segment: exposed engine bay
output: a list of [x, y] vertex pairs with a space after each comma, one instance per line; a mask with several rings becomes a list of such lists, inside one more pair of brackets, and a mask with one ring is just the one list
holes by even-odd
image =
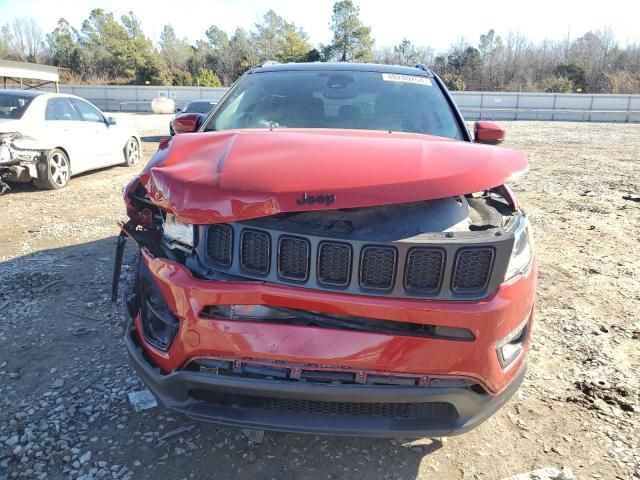
[[487, 193], [476, 196], [465, 196], [392, 205], [320, 211], [285, 213], [245, 222], [257, 226], [310, 235], [335, 236], [346, 236], [350, 238], [372, 241], [400, 241], [424, 234], [432, 233], [477, 231], [503, 227], [513, 214], [509, 206], [501, 197], [494, 193]]

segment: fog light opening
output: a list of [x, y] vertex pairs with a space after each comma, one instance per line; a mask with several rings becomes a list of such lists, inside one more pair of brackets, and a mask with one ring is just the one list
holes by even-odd
[[139, 310], [141, 318], [142, 333], [146, 341], [151, 345], [163, 351], [168, 350], [178, 331], [179, 323], [178, 319], [173, 315], [165, 301], [159, 289], [152, 279], [150, 273], [142, 261], [139, 266], [139, 281], [138, 285], [139, 297]]
[[499, 362], [502, 367], [505, 368], [515, 360], [519, 355], [523, 351], [528, 329], [528, 321], [525, 321], [506, 336], [499, 340], [496, 345], [496, 349]]

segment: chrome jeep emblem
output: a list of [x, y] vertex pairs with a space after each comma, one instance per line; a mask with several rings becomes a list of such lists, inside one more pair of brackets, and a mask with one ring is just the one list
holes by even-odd
[[296, 200], [297, 204], [301, 205], [305, 205], [305, 204], [309, 205], [318, 204], [330, 205], [334, 203], [336, 199], [335, 195], [331, 194], [308, 195], [305, 191], [302, 195], [302, 197]]

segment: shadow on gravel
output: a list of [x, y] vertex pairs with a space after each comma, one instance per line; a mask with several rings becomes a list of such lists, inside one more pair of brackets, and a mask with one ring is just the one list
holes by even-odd
[[[123, 327], [120, 307], [110, 303], [110, 286], [116, 237], [38, 252], [0, 263], [0, 437], [9, 441], [0, 443], [0, 474], [25, 473], [28, 469], [43, 468], [50, 478], [70, 478], [88, 474], [91, 468], [110, 474], [113, 468], [124, 477], [139, 479], [175, 478], [274, 479], [282, 480], [364, 478], [387, 479], [416, 479], [421, 469], [428, 473], [429, 455], [446, 446], [440, 439], [405, 440], [329, 437], [268, 432], [256, 435], [237, 428], [195, 423], [160, 407], [136, 413], [129, 403], [128, 394], [144, 388], [129, 364], [122, 341]], [[43, 458], [25, 452], [34, 445], [46, 451]], [[135, 250], [129, 247], [124, 259], [130, 259]]]

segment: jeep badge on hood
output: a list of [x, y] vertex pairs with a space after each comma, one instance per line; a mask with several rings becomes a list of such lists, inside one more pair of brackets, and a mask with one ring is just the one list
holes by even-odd
[[331, 194], [326, 194], [324, 195], [320, 194], [315, 196], [309, 195], [305, 192], [303, 193], [301, 198], [297, 199], [296, 202], [299, 205], [310, 204], [308, 205], [319, 204], [323, 204], [330, 205], [334, 203], [336, 199], [335, 195]]

